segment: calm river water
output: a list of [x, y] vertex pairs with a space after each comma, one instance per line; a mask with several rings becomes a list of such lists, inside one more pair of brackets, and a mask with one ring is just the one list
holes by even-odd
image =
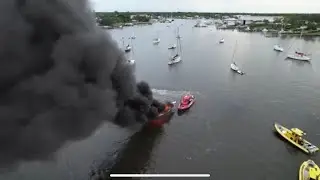
[[[113, 30], [109, 31], [122, 49], [121, 37], [125, 37], [126, 41], [134, 33], [136, 38], [133, 42], [133, 53], [127, 55], [136, 60], [135, 72], [138, 80], [146, 80], [153, 87], [154, 95], [161, 100], [178, 100], [183, 93], [190, 91], [197, 96], [197, 101], [194, 107], [187, 113], [180, 116], [174, 115], [170, 123], [160, 131], [151, 133], [140, 132], [132, 136], [134, 129], [123, 129], [111, 124], [102, 125], [90, 138], [77, 142], [71, 142], [60, 150], [57, 154], [57, 159], [49, 162], [24, 162], [15, 171], [1, 175], [0, 179], [13, 180], [17, 179], [24, 180], [88, 179], [89, 169], [109, 168], [113, 165], [112, 172], [143, 173], [211, 173], [211, 179], [219, 180], [234, 179], [259, 180], [286, 180], [297, 179], [299, 167], [303, 161], [310, 158], [320, 164], [320, 156], [310, 157], [277, 137], [274, 132], [273, 123], [278, 122], [288, 127], [297, 127], [306, 131], [308, 140], [320, 146], [320, 132], [319, 128], [320, 120], [320, 51], [320, 41], [316, 38], [300, 39], [293, 37], [266, 37], [259, 33], [243, 33], [235, 31], [220, 31], [211, 26], [207, 28], [192, 28], [196, 21], [188, 20], [177, 20], [170, 24], [155, 24], [150, 26], [130, 27], [119, 30]], [[167, 66], [168, 58], [172, 53], [167, 47], [174, 42], [176, 26], [180, 27], [182, 50], [182, 62], [171, 67]], [[312, 54], [312, 61], [308, 63], [289, 60], [285, 59], [288, 49], [292, 46], [288, 51], [293, 51], [298, 46]], [[246, 74], [242, 77], [230, 71], [230, 66], [236, 42], [237, 46], [234, 60]], [[285, 48], [285, 52], [281, 53], [273, 51], [273, 45], [279, 43]], [[162, 41], [157, 45], [153, 45], [151, 40], [158, 36]], [[217, 42], [222, 38], [226, 39], [224, 45]]]

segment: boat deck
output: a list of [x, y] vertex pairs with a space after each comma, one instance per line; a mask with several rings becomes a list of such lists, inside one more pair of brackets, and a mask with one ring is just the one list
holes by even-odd
[[[318, 151], [319, 150], [318, 147], [315, 146], [309, 142], [304, 139], [302, 139], [302, 144], [298, 144], [309, 151], [309, 153], [313, 153]], [[291, 134], [293, 133], [289, 130], [278, 124], [277, 126], [280, 132], [283, 134], [289, 133]], [[293, 141], [294, 141], [291, 137], [290, 139]]]

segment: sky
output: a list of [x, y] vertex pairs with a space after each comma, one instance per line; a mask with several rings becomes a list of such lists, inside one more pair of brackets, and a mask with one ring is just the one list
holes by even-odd
[[320, 0], [90, 0], [94, 10], [98, 12], [128, 11], [139, 12], [145, 11], [150, 12], [174, 12], [178, 11], [183, 12], [187, 11], [194, 12], [237, 12], [260, 13], [320, 13]]

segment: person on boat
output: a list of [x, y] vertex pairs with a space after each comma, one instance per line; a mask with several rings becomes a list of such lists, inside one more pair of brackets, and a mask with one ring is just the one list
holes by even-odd
[[297, 137], [297, 142], [299, 145], [303, 145], [303, 141], [301, 137]]
[[296, 51], [295, 53], [298, 55], [303, 56], [304, 56], [304, 53]]

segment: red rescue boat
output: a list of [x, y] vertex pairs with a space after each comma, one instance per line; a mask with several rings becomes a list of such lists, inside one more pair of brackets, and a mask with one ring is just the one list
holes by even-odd
[[147, 125], [149, 126], [156, 127], [161, 127], [166, 123], [168, 123], [170, 119], [174, 112], [173, 110], [174, 106], [174, 103], [170, 102], [169, 102], [165, 104], [165, 107], [164, 111], [159, 114], [155, 119], [148, 121]]
[[187, 94], [183, 95], [180, 101], [178, 108], [179, 111], [183, 111], [189, 109], [195, 102], [195, 96], [190, 94]]

